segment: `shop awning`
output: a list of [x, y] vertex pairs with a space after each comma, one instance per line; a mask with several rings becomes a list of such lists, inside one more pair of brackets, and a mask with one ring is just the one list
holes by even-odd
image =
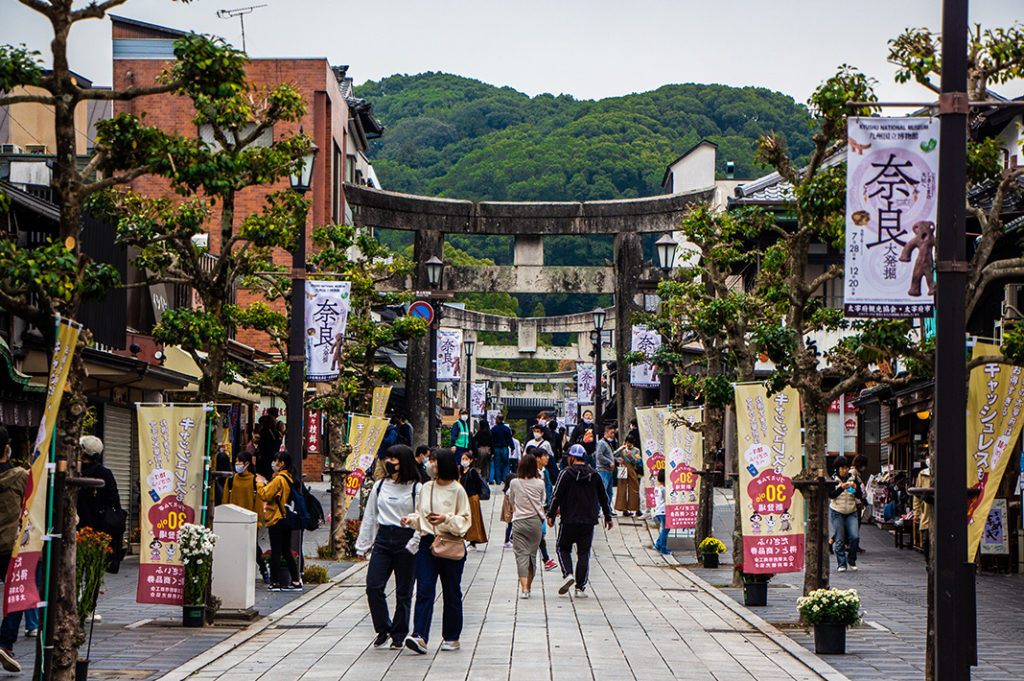
[[[168, 368], [191, 378], [188, 384], [181, 388], [181, 392], [198, 392], [198, 380], [202, 373], [193, 358], [186, 352], [180, 348], [176, 347], [165, 347], [166, 358], [164, 364]], [[260, 402], [260, 395], [249, 390], [243, 379], [239, 378], [240, 382], [222, 383], [219, 392], [226, 397], [256, 404]]]

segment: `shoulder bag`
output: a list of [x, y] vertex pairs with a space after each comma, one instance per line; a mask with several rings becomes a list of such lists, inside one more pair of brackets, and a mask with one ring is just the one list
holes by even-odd
[[506, 491], [504, 495], [500, 517], [500, 522], [511, 522], [514, 514], [514, 510], [510, 494]]
[[[466, 554], [465, 544], [463, 539], [449, 533], [437, 532], [431, 545], [431, 552], [434, 557], [457, 561], [465, 558]], [[434, 514], [433, 503], [433, 493], [436, 485], [432, 485], [430, 499], [430, 513]]]

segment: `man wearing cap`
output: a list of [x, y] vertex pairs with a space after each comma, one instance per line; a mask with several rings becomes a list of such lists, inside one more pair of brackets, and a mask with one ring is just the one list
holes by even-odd
[[80, 438], [81, 458], [81, 473], [82, 477], [102, 479], [104, 483], [102, 487], [87, 487], [80, 489], [77, 498], [78, 528], [88, 527], [111, 536], [111, 546], [113, 550], [109, 560], [109, 570], [116, 573], [122, 556], [122, 548], [126, 514], [122, 509], [116, 481], [111, 470], [102, 464], [103, 442], [97, 436], [87, 435]]
[[[563, 581], [557, 593], [564, 596], [575, 583], [575, 597], [586, 598], [586, 588], [589, 572], [589, 562], [594, 529], [599, 520], [598, 505], [603, 513], [607, 530], [612, 528], [612, 517], [607, 494], [603, 482], [595, 470], [583, 461], [588, 454], [582, 445], [576, 444], [571, 446], [565, 456], [567, 465], [558, 476], [547, 513], [548, 525], [553, 528], [556, 516], [562, 515], [556, 544], [563, 575]], [[573, 577], [572, 549], [575, 544], [577, 563]]]

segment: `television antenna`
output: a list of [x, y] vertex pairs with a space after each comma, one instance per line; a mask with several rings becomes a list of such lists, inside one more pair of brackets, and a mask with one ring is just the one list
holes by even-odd
[[238, 17], [240, 21], [243, 52], [246, 52], [246, 47], [244, 23], [244, 16], [250, 14], [256, 9], [268, 6], [267, 4], [256, 5], [233, 9], [222, 9], [217, 11], [218, 18], [227, 19]]

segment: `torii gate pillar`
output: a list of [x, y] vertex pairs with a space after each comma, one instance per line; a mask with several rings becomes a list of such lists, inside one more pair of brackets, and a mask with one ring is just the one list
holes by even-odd
[[633, 232], [621, 232], [616, 235], [614, 244], [616, 323], [615, 333], [616, 357], [616, 366], [617, 424], [621, 437], [628, 431], [628, 422], [634, 417], [640, 391], [630, 385], [630, 366], [622, 359], [631, 349], [631, 316], [642, 308], [636, 300], [640, 291], [639, 283], [643, 268], [643, 254], [640, 234]]
[[[437, 395], [431, 400], [430, 390], [433, 359], [430, 355], [431, 341], [435, 329], [431, 328], [422, 338], [409, 340], [407, 352], [406, 395], [407, 417], [413, 428], [413, 448], [428, 444], [428, 430], [430, 409], [437, 409]], [[435, 230], [421, 230], [415, 232], [413, 260], [416, 264], [414, 282], [416, 290], [426, 290], [430, 289], [425, 262], [433, 256], [443, 259], [443, 233]], [[440, 306], [435, 303], [435, 323]]]

